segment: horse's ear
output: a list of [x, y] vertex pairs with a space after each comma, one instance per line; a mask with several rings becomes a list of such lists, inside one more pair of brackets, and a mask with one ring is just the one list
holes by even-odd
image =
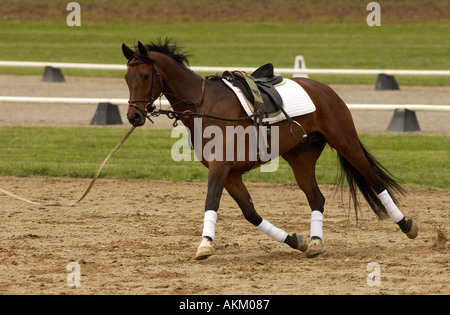
[[145, 56], [147, 56], [148, 53], [147, 50], [143, 44], [139, 41], [138, 42], [138, 49], [140, 53], [141, 54]]
[[123, 54], [127, 60], [129, 60], [133, 59], [134, 55], [134, 51], [124, 44], [122, 46], [122, 50]]

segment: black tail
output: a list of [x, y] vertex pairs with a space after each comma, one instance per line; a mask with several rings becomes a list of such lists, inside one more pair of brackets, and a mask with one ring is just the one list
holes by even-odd
[[[350, 192], [354, 205], [356, 216], [358, 217], [359, 202], [358, 201], [356, 187], [357, 186], [371, 208], [377, 216], [381, 219], [388, 217], [386, 210], [380, 201], [374, 189], [367, 183], [365, 179], [354, 166], [349, 163], [343, 156], [338, 153], [340, 164], [340, 173], [338, 177], [338, 183], [342, 186], [344, 182], [344, 177], [346, 178], [349, 186]], [[374, 172], [378, 175], [386, 187], [389, 193], [395, 201], [393, 192], [404, 194], [405, 192], [398, 182], [364, 147], [360, 141], [361, 147]]]

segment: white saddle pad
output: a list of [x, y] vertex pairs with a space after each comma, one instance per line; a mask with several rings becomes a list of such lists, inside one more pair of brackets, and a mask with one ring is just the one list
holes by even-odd
[[[295, 117], [307, 114], [315, 111], [316, 107], [307, 93], [299, 84], [292, 80], [288, 79], [284, 79], [279, 85], [275, 86], [283, 101], [285, 112], [291, 117]], [[237, 96], [247, 115], [251, 115], [254, 113], [249, 106], [250, 103], [239, 88], [234, 86], [229, 82], [223, 78], [223, 81]], [[274, 117], [266, 118], [262, 121], [272, 124], [287, 119], [281, 111], [280, 114]]]

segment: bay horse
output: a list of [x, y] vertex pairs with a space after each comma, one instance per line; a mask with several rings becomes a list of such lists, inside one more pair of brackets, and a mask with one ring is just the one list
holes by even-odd
[[[323, 216], [325, 200], [316, 181], [315, 170], [316, 162], [327, 144], [336, 151], [340, 161], [341, 179], [347, 180], [356, 213], [359, 206], [357, 195], [357, 187], [379, 219], [390, 218], [411, 239], [417, 237], [418, 227], [411, 219], [407, 219], [396, 205], [394, 193], [404, 193], [403, 189], [393, 177], [365, 148], [359, 139], [349, 109], [335, 91], [325, 84], [306, 78], [291, 78], [306, 91], [316, 107], [314, 112], [293, 118], [298, 125], [303, 127], [307, 135], [306, 141], [297, 142], [295, 138], [301, 139], [302, 134], [299, 128], [292, 130], [292, 125], [285, 120], [274, 124], [279, 128], [278, 151], [280, 156], [287, 161], [294, 173], [297, 184], [305, 194], [311, 210], [310, 240], [295, 233], [291, 235], [262, 218], [256, 211], [249, 193], [242, 179], [242, 175], [255, 167], [255, 162], [248, 159], [240, 160], [209, 159], [203, 155], [199, 160], [208, 170], [207, 192], [204, 210], [202, 239], [195, 256], [197, 260], [205, 259], [213, 254], [213, 244], [219, 204], [224, 188], [237, 203], [246, 219], [259, 230], [280, 242], [306, 253], [306, 257], [314, 257], [324, 252], [323, 243]], [[254, 123], [246, 114], [233, 91], [215, 76], [203, 78], [189, 68], [188, 55], [176, 44], [169, 39], [164, 39], [144, 45], [139, 41], [134, 50], [123, 44], [122, 51], [128, 62], [125, 78], [130, 94], [127, 116], [129, 123], [136, 127], [144, 125], [147, 119], [158, 111], [153, 102], [164, 95], [172, 106], [171, 118], [179, 119], [190, 132], [191, 141], [194, 142], [194, 119], [201, 116], [203, 130], [209, 126], [216, 126], [224, 131], [227, 126], [236, 126], [248, 127]], [[206, 139], [201, 140], [202, 147], [206, 145]]]

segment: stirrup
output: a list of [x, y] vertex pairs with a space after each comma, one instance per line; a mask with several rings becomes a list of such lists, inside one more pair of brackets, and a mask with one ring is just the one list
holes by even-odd
[[[291, 120], [290, 123], [290, 129], [291, 135], [294, 141], [294, 142], [298, 143], [303, 140], [307, 138], [308, 136], [302, 125], [298, 122], [294, 120]], [[303, 134], [300, 138], [296, 138], [293, 131], [293, 125], [295, 124], [299, 125], [298, 126], [301, 130]]]

